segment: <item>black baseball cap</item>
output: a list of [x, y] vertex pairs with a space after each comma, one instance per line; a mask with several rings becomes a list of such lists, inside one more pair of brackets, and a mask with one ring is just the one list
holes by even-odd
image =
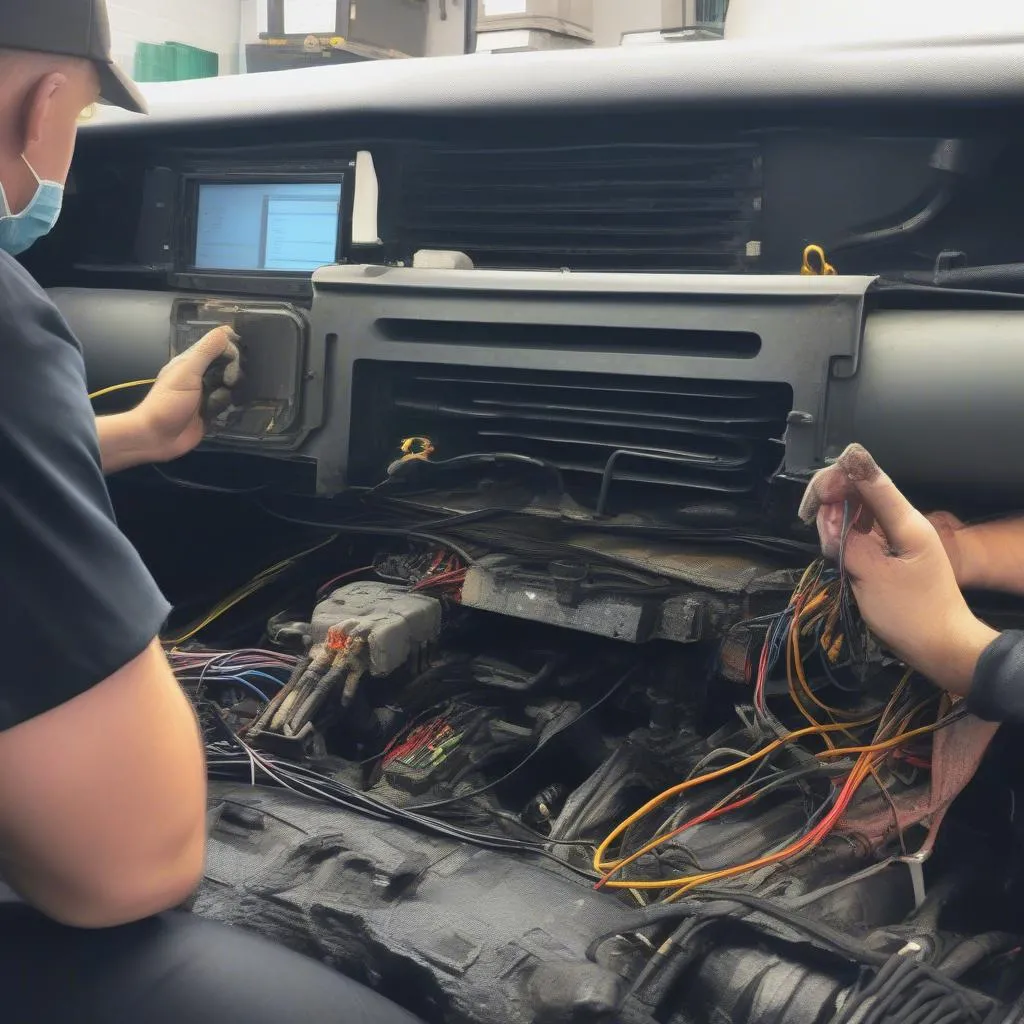
[[99, 74], [102, 101], [131, 111], [143, 113], [147, 112], [146, 102], [135, 83], [112, 59], [110, 27], [105, 0], [0, 0], [0, 49], [24, 50], [86, 59], [93, 62]]

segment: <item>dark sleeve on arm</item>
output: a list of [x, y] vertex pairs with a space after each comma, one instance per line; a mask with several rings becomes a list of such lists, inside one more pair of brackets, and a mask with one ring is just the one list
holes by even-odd
[[47, 296], [14, 260], [0, 252], [0, 594], [0, 645], [5, 653], [0, 671], [0, 730], [8, 729], [69, 701], [99, 683], [139, 655], [158, 634], [169, 608], [134, 548], [117, 527], [102, 470], [94, 416], [87, 396], [84, 363], [79, 345]]
[[968, 709], [982, 719], [1001, 722], [1005, 721], [1024, 722], [1024, 632], [1008, 631], [1001, 634], [983, 653], [977, 665], [971, 690], [967, 700]]

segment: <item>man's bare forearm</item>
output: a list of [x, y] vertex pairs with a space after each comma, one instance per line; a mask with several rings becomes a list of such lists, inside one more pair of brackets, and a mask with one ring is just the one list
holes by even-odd
[[1024, 517], [969, 526], [957, 532], [956, 537], [960, 563], [959, 581], [962, 587], [996, 590], [1024, 595]]
[[136, 466], [164, 460], [150, 439], [144, 425], [134, 412], [128, 413], [97, 417], [96, 423], [104, 472], [109, 475]]

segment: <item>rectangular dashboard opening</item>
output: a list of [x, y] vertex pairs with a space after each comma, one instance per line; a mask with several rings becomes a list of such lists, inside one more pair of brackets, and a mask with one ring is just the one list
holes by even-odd
[[713, 358], [749, 359], [757, 356], [761, 349], [761, 338], [753, 332], [714, 331], [659, 327], [568, 324], [550, 324], [386, 317], [375, 320], [375, 328], [384, 339], [395, 342], [525, 349], [564, 349], [682, 355]]
[[606, 511], [647, 510], [700, 499], [731, 503], [757, 502], [781, 461], [788, 413], [792, 410], [793, 391], [784, 383], [711, 380], [463, 365], [361, 360], [354, 364], [349, 473], [350, 484], [373, 487], [382, 480], [390, 463], [400, 457], [404, 438], [429, 437], [440, 466], [460, 457], [505, 453], [515, 459], [530, 458], [558, 470], [571, 497], [589, 509], [597, 508], [604, 490]]

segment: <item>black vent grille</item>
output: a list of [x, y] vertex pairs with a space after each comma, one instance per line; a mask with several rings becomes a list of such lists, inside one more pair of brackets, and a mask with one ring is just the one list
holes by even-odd
[[748, 143], [624, 144], [538, 149], [419, 151], [404, 160], [401, 207], [397, 228], [403, 250], [452, 249], [465, 252], [481, 267], [518, 269], [539, 268], [620, 271], [740, 272], [757, 266], [762, 185], [759, 147]]
[[605, 511], [692, 500], [700, 492], [736, 502], [755, 497], [783, 459], [782, 439], [792, 400], [791, 388], [783, 384], [703, 381], [566, 372], [464, 367], [361, 361], [356, 365], [350, 470], [353, 484], [371, 484], [380, 480], [405, 437], [426, 436], [435, 444], [437, 460], [475, 453], [506, 452], [535, 457], [558, 467], [572, 496], [589, 507]]

